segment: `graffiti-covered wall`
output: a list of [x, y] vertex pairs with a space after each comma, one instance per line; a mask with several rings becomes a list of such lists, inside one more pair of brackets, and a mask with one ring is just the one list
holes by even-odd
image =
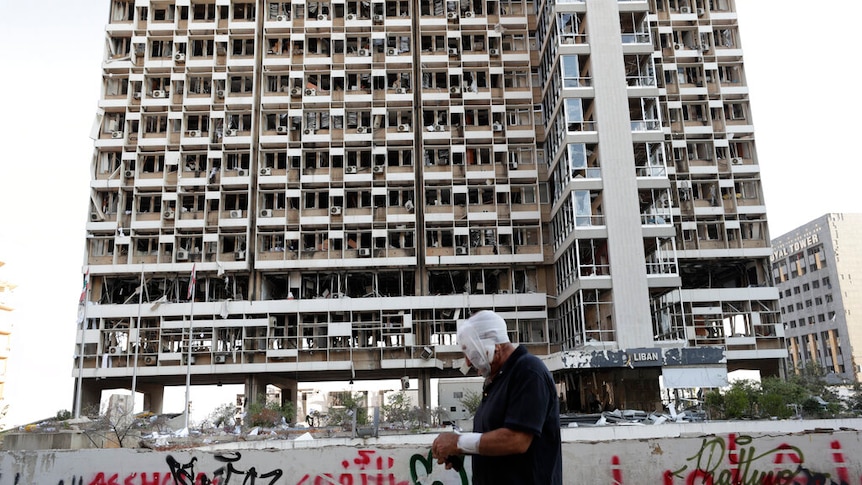
[[[755, 423], [739, 422], [565, 429], [563, 434], [564, 482], [569, 483], [619, 484], [862, 484], [862, 420], [834, 421], [790, 421]], [[429, 449], [434, 435], [412, 435], [366, 440], [268, 441], [212, 446], [205, 449], [162, 451], [118, 449], [104, 450], [3, 452], [0, 456], [0, 484], [103, 485], [281, 484], [290, 485], [470, 485], [469, 465], [461, 471], [446, 470], [431, 459]], [[252, 444], [256, 449], [242, 449]]]

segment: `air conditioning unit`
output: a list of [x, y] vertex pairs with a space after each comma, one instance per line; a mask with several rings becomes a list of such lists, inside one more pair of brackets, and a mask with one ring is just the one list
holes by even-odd
[[489, 49], [489, 55], [492, 56], [499, 56], [500, 54], [500, 50], [496, 48], [493, 48]]
[[288, 127], [286, 126], [277, 126], [276, 131], [279, 134], [287, 134], [288, 132]]
[[473, 18], [474, 14], [474, 12], [472, 11], [467, 11], [463, 13], [463, 17], [468, 18]]
[[447, 19], [452, 20], [459, 18], [456, 12], [448, 12], [447, 15]]
[[373, 16], [373, 21], [379, 23], [383, 22], [384, 20], [384, 16], [379, 14]]
[[358, 253], [359, 257], [370, 257], [371, 255], [371, 250], [368, 248], [359, 248]]
[[187, 250], [183, 249], [178, 249], [176, 255], [176, 260], [179, 261], [187, 261], [189, 258], [189, 254]]
[[214, 356], [214, 363], [218, 364], [222, 364], [226, 362], [226, 356], [224, 355], [219, 354]]
[[391, 56], [398, 55], [398, 50], [394, 48], [388, 48], [387, 51], [387, 55]]
[[224, 133], [225, 136], [232, 137], [237, 135], [237, 130], [235, 129], [226, 129]]
[[145, 365], [151, 366], [157, 364], [157, 357], [153, 356], [145, 356], [144, 361]]
[[414, 208], [414, 205], [412, 201], [411, 200], [407, 200], [404, 204], [405, 209], [412, 212]]
[[239, 168], [241, 169], [237, 169], [237, 174], [236, 176], [240, 177], [244, 177], [248, 175], [248, 174], [247, 170], [243, 169]]
[[450, 87], [450, 93], [453, 94], [457, 94], [461, 91], [460, 90], [457, 86], [454, 86]]
[[174, 55], [174, 60], [177, 62], [184, 62], [185, 60], [185, 54], [180, 52], [179, 52]]
[[217, 98], [221, 99], [225, 97], [225, 91], [223, 90], [217, 90], [216, 93]]
[[316, 96], [316, 89], [312, 88], [306, 88], [304, 94], [307, 96]]
[[293, 88], [291, 88], [290, 93], [291, 96], [299, 96], [302, 92], [301, 88], [295, 87]]
[[246, 252], [243, 250], [238, 250], [240, 251], [235, 251], [234, 254], [235, 260], [244, 260], [246, 256]]
[[494, 122], [492, 126], [493, 131], [498, 132], [499, 132], [503, 131], [503, 127], [501, 123], [497, 122]]
[[395, 89], [396, 94], [407, 94], [407, 89], [402, 87], [400, 87]]
[[679, 12], [682, 13], [686, 14], [690, 13], [690, 8], [687, 6], [683, 6], [679, 7]]
[[456, 48], [449, 48], [448, 50], [448, 54], [451, 56], [457, 56], [458, 54], [458, 49]]
[[328, 16], [325, 14], [320, 14], [317, 16], [317, 20], [320, 21], [324, 21], [328, 20]]
[[473, 92], [473, 91], [472, 87], [468, 86], [464, 86], [462, 89], [464, 93], [469, 93]]
[[359, 49], [358, 54], [359, 56], [363, 57], [368, 56], [370, 55], [370, 51], [367, 49]]
[[233, 218], [242, 218], [243, 216], [243, 212], [240, 210], [231, 210], [229, 213], [230, 217]]
[[445, 127], [442, 125], [434, 125], [434, 130], [438, 132], [442, 132], [445, 131]]
[[284, 22], [288, 20], [289, 18], [288, 16], [284, 15], [280, 15], [276, 17], [276, 21], [280, 22]]
[[272, 169], [268, 167], [266, 167], [260, 169], [259, 174], [262, 176], [267, 176], [271, 175], [272, 171]]
[[112, 138], [114, 139], [118, 139], [123, 138], [123, 132], [121, 131], [113, 131], [111, 134]]
[[94, 212], [90, 213], [90, 221], [93, 222], [97, 222], [102, 220], [100, 219], [102, 219], [98, 213]]
[[182, 364], [185, 365], [191, 364], [195, 364], [195, 356], [190, 356], [190, 358], [187, 354], [183, 354], [182, 359]]
[[330, 214], [333, 215], [340, 215], [342, 212], [342, 207], [340, 206], [334, 206], [330, 207]]
[[164, 92], [161, 90], [155, 90], [152, 92], [152, 96], [155, 98], [160, 98], [164, 97]]
[[518, 163], [516, 162], [511, 162], [509, 165], [509, 169], [512, 170], [517, 170], [518, 168]]
[[410, 130], [410, 125], [406, 124], [400, 124], [398, 127], [398, 131], [401, 132], [409, 132]]
[[134, 170], [125, 170], [124, 172], [124, 176], [127, 178], [133, 178], [135, 174]]
[[679, 50], [681, 47], [681, 45], [677, 43], [678, 44], [674, 44], [674, 48], [675, 50]]
[[697, 8], [697, 12], [696, 10], [698, 16], [701, 17], [704, 15], [705, 15], [705, 9], [703, 8]]
[[141, 98], [141, 94], [140, 92], [136, 92], [133, 94], [133, 98], [137, 100], [140, 100]]
[[316, 134], [316, 130], [311, 128], [307, 128], [302, 132], [306, 135], [312, 135]]
[[200, 136], [200, 132], [196, 130], [191, 130], [187, 132], [188, 137], [195, 137], [195, 138]]
[[164, 218], [168, 220], [173, 219], [174, 219], [175, 215], [173, 210], [167, 209], [169, 210], [165, 210], [164, 214]]
[[351, 13], [345, 16], [345, 20], [350, 21], [356, 20], [356, 15]]
[[115, 346], [110, 346], [109, 349], [109, 354], [115, 355], [120, 353], [120, 351], [119, 347]]
[[364, 126], [358, 126], [356, 130], [357, 133], [362, 134], [366, 133], [368, 130], [369, 129]]
[[409, 378], [409, 376], [403, 376], [402, 378], [401, 376], [401, 381], [402, 389], [404, 390], [409, 389], [410, 385]]
[[731, 163], [735, 165], [739, 165], [743, 164], [743, 159], [740, 157], [735, 157], [731, 158]]
[[358, 170], [358, 167], [356, 166], [346, 166], [344, 170], [345, 173], [348, 174], [356, 174]]
[[274, 212], [270, 209], [265, 209], [261, 210], [260, 216], [266, 218], [272, 217], [273, 213]]
[[385, 166], [381, 165], [375, 165], [373, 168], [373, 172], [376, 173], [384, 173], [385, 171]]
[[457, 246], [455, 249], [455, 254], [458, 255], [467, 255], [468, 253], [467, 248], [463, 246]]

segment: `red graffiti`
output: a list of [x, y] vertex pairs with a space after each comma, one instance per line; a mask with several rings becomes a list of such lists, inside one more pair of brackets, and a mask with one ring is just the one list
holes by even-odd
[[843, 483], [850, 483], [849, 477], [849, 473], [847, 467], [843, 465], [844, 463], [844, 457], [842, 452], [841, 454], [841, 445], [839, 441], [835, 440], [830, 443], [830, 448], [837, 451], [833, 451], [833, 460], [837, 466], [836, 470], [838, 475], [839, 480]]
[[126, 476], [120, 482], [120, 477], [117, 473], [107, 476], [102, 472], [98, 472], [88, 485], [173, 485], [174, 483], [170, 473], [166, 473], [154, 472], [149, 474], [145, 472], [139, 473], [132, 473]]
[[614, 485], [622, 485], [622, 471], [620, 467], [620, 458], [616, 455], [612, 457], [612, 476]]
[[408, 481], [398, 480], [392, 471], [395, 463], [392, 457], [379, 455], [376, 450], [358, 450], [357, 456], [351, 460], [342, 460], [341, 467], [347, 472], [337, 473], [323, 473], [313, 476], [306, 473], [296, 485], [409, 485]]

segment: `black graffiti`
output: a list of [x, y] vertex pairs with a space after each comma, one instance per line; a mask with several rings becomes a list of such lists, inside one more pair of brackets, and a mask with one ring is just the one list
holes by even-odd
[[254, 466], [244, 470], [234, 466], [241, 458], [241, 454], [237, 452], [225, 454], [215, 454], [214, 459], [219, 462], [227, 464], [214, 470], [210, 479], [204, 472], [195, 473], [196, 457], [192, 457], [188, 463], [182, 464], [169, 454], [166, 459], [167, 463], [174, 481], [175, 485], [212, 485], [216, 483], [223, 485], [229, 485], [232, 477], [242, 477], [241, 485], [255, 485], [258, 479], [272, 479], [267, 482], [263, 481], [262, 484], [273, 485], [282, 477], [283, 471], [277, 468], [261, 474]]
[[[81, 475], [80, 477], [73, 477], [71, 480], [70, 485], [84, 485], [84, 479]], [[58, 484], [59, 485], [65, 485], [65, 481], [61, 479]], [[18, 483], [16, 478], [16, 484]]]

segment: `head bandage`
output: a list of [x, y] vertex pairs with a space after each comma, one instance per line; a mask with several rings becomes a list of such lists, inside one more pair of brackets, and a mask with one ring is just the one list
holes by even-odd
[[457, 331], [457, 338], [466, 356], [481, 375], [487, 377], [490, 373], [490, 368], [494, 355], [495, 345], [509, 342], [505, 320], [492, 311], [484, 310], [459, 323]]

